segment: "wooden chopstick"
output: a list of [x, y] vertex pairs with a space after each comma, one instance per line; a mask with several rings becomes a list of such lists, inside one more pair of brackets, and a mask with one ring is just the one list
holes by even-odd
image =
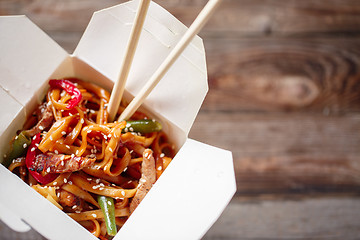
[[140, 0], [134, 22], [128, 42], [124, 57], [117, 80], [114, 85], [111, 95], [108, 107], [109, 119], [110, 122], [113, 122], [119, 107], [120, 102], [122, 98], [126, 82], [135, 53], [139, 40], [150, 3], [151, 0]]
[[183, 36], [178, 43], [160, 66], [151, 77], [147, 83], [143, 87], [137, 95], [124, 110], [118, 119], [118, 121], [125, 120], [129, 119], [140, 106], [153, 89], [158, 83], [173, 64], [183, 51], [189, 44], [195, 36], [203, 27], [210, 18], [220, 4], [222, 0], [209, 0], [209, 1]]

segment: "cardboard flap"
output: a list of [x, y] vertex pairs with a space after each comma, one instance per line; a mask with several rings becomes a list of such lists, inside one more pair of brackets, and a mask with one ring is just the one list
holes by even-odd
[[2, 104], [3, 102], [2, 109], [2, 114], [0, 114], [0, 136], [6, 131], [9, 126], [14, 120], [14, 119], [18, 113], [19, 114], [22, 108], [22, 105], [18, 102], [11, 96], [2, 88], [0, 88], [0, 97]]
[[34, 94], [48, 78], [56, 68], [68, 55], [61, 47], [50, 38], [39, 28], [25, 16], [0, 16], [0, 31], [1, 35], [0, 42], [0, 70], [1, 74], [0, 83], [1, 88], [5, 89], [10, 95], [24, 106], [34, 95]]
[[[74, 221], [49, 201], [23, 182], [18, 176], [8, 171], [4, 166], [0, 164], [0, 182], [7, 184], [0, 184], [1, 200], [2, 207], [8, 209], [8, 212], [13, 214], [12, 217], [17, 220], [11, 223], [19, 222], [23, 220], [45, 237], [53, 240], [74, 239], [98, 239], [89, 232], [83, 229], [83, 227]], [[15, 226], [17, 228], [23, 228], [23, 221], [20, 226]], [[1, 213], [2, 218], [6, 216]], [[19, 196], [27, 196], [25, 197], [19, 198]], [[16, 216], [21, 216], [21, 220]]]
[[22, 221], [20, 217], [17, 216], [6, 207], [2, 204], [0, 202], [0, 213], [1, 211], [0, 219], [5, 223], [12, 229], [15, 231], [20, 232], [26, 232], [30, 230], [31, 228], [31, 227]]
[[[156, 87], [146, 100], [146, 106], [153, 111], [163, 116], [188, 133], [191, 127], [206, 94], [208, 89], [206, 64], [204, 47], [201, 39], [196, 37]], [[83, 60], [113, 81], [117, 79], [119, 71], [135, 16], [139, 1], [132, 1], [123, 4], [96, 12], [92, 18], [74, 53], [75, 56]], [[151, 2], [127, 82], [126, 91], [135, 97], [144, 84], [153, 74], [183, 35], [187, 28], [174, 17], [164, 9], [155, 3]]]
[[121, 230], [114, 239], [200, 239], [206, 232], [220, 215], [236, 191], [236, 187], [232, 156], [231, 152], [188, 139], [176, 156], [138, 207], [127, 221]]

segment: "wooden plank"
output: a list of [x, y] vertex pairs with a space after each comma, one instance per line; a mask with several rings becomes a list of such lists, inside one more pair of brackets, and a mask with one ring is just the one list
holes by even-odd
[[288, 200], [274, 201], [270, 200], [258, 202], [244, 202], [236, 199], [232, 200], [219, 219], [204, 237], [203, 240], [233, 240], [237, 239], [246, 240], [280, 240], [284, 239], [289, 240], [294, 239], [299, 240], [322, 239], [333, 240], [337, 239], [350, 240], [357, 239], [360, 234], [360, 198], [321, 198], [297, 200], [297, 201]]
[[[351, 0], [336, 0], [323, 2], [319, 1], [305, 0], [301, 1], [293, 0], [225, 0], [221, 6], [217, 13], [207, 25], [204, 31], [217, 32], [237, 33], [243, 35], [257, 35], [280, 34], [291, 35], [295, 34], [342, 33], [358, 33], [360, 26], [360, 2]], [[96, 10], [115, 5], [124, 1], [111, 0], [107, 1], [89, 0], [82, 0], [78, 1], [68, 0], [63, 1], [49, 0], [45, 1], [38, 0], [32, 1], [12, 0], [14, 1], [4, 0], [0, 2], [0, 15], [13, 14], [25, 14], [30, 17], [46, 31], [83, 31], [92, 13]], [[202, 7], [206, 4], [207, 0], [177, 0], [173, 1], [161, 0], [155, 1], [165, 8], [188, 26], [192, 22], [199, 12]]]
[[200, 141], [232, 151], [234, 159], [235, 171], [237, 182], [237, 193], [243, 195], [254, 195], [268, 193], [275, 193], [279, 194], [286, 193], [339, 192], [360, 192], [360, 134], [360, 114], [354, 114], [343, 116], [329, 116], [318, 114], [294, 113], [290, 114], [280, 113], [267, 114], [257, 113], [225, 113], [201, 111], [196, 120], [190, 133], [190, 137]]
[[288, 38], [275, 37], [271, 38], [249, 38], [243, 39], [237, 38], [233, 39], [227, 38], [205, 38], [205, 44], [207, 55], [210, 90], [203, 108], [210, 110], [233, 111], [312, 111], [330, 113], [340, 113], [360, 110], [360, 38], [356, 37], [350, 38]]

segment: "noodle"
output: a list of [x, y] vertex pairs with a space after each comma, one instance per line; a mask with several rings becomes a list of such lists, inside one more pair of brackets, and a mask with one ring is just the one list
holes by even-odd
[[[75, 86], [80, 96], [73, 95], [70, 89], [63, 89], [51, 84], [44, 102], [36, 111], [42, 113], [37, 119], [31, 118], [23, 131], [32, 138], [31, 144], [25, 152], [19, 158], [13, 159], [8, 169], [16, 174], [34, 189], [80, 224], [95, 236], [101, 239], [110, 239], [105, 224], [107, 220], [96, 197], [103, 196], [113, 198], [115, 222], [118, 229], [124, 224], [131, 213], [149, 189], [146, 186], [146, 192], [142, 192], [144, 179], [158, 179], [161, 174], [171, 161], [174, 155], [174, 147], [168, 140], [164, 132], [156, 130], [144, 133], [140, 131], [134, 132], [129, 125], [131, 121], [107, 123], [108, 114], [107, 107], [110, 97], [110, 93], [97, 85], [74, 78], [66, 80], [50, 80], [65, 84], [61, 86]], [[146, 119], [145, 113], [137, 112], [133, 116], [133, 120]], [[119, 106], [118, 115], [122, 112], [125, 106]], [[75, 106], [69, 107], [73, 101], [77, 101]]]

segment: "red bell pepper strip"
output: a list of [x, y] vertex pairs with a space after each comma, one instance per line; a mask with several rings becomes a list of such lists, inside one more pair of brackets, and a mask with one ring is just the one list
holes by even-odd
[[82, 99], [82, 95], [80, 91], [71, 81], [64, 79], [59, 80], [55, 79], [51, 79], [49, 82], [49, 85], [54, 88], [59, 88], [64, 90], [71, 95], [72, 95], [72, 99], [69, 101], [67, 106], [66, 107], [67, 109], [71, 109], [75, 107], [81, 100]]
[[34, 178], [36, 180], [42, 184], [45, 185], [53, 181], [57, 178], [59, 174], [51, 173], [49, 173], [43, 176], [42, 174], [32, 170], [35, 162], [36, 155], [40, 153], [40, 151], [37, 147], [41, 140], [40, 133], [36, 134], [38, 135], [35, 135], [28, 149], [26, 157], [26, 165], [29, 171], [29, 172]]

